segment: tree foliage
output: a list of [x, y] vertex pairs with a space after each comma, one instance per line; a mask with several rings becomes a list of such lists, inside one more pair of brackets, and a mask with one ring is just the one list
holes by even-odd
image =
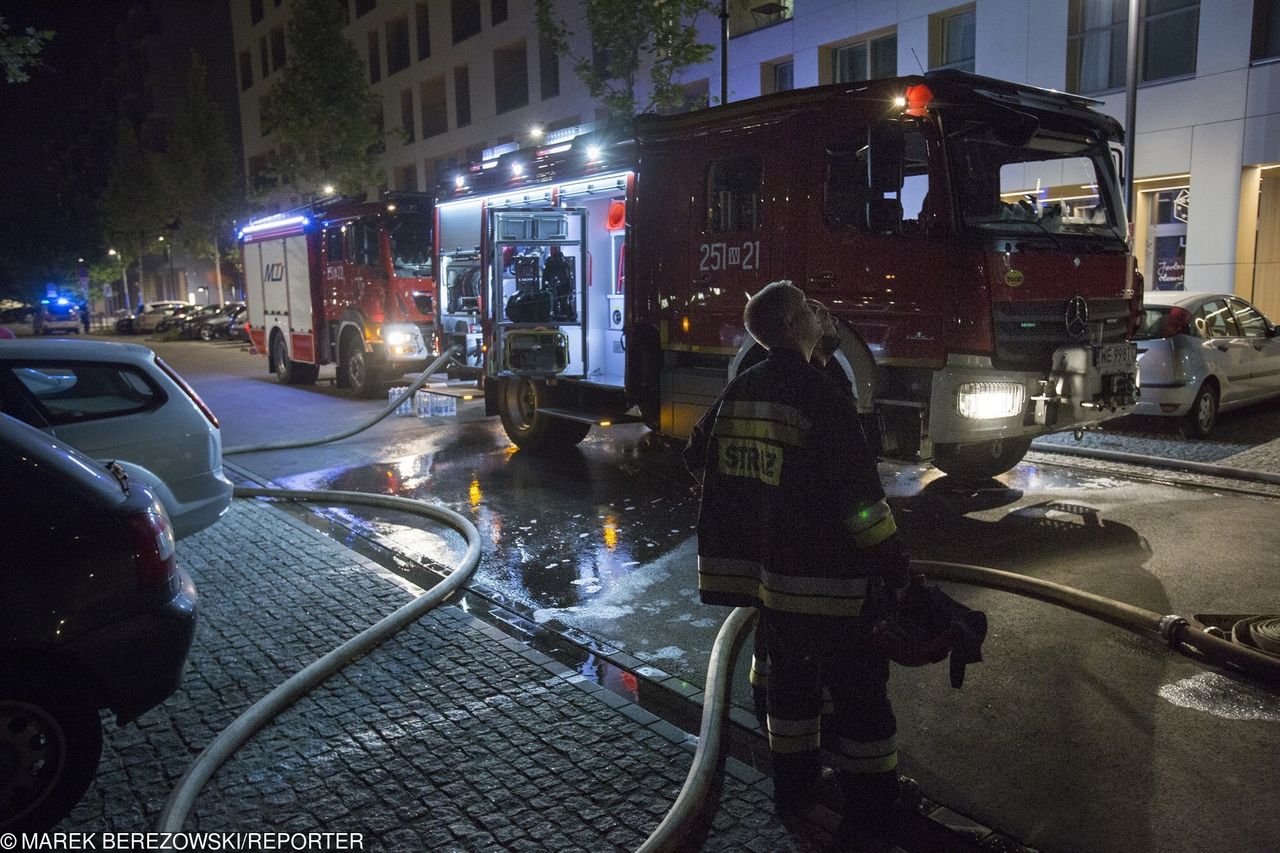
[[11, 33], [9, 26], [4, 18], [0, 15], [0, 63], [4, 68], [7, 83], [17, 83], [26, 82], [29, 78], [28, 70], [41, 64], [40, 53], [46, 44], [54, 37], [54, 32], [47, 30], [37, 30], [32, 27], [27, 27], [20, 33]]
[[289, 62], [270, 94], [266, 120], [268, 132], [275, 134], [279, 145], [268, 170], [276, 181], [305, 193], [318, 191], [323, 184], [332, 184], [341, 192], [357, 193], [384, 180], [377, 158], [383, 147], [383, 135], [378, 125], [381, 112], [380, 98], [369, 87], [360, 55], [341, 31], [345, 23], [343, 6], [331, 0], [294, 0], [288, 26]]
[[225, 119], [219, 106], [208, 96], [206, 67], [193, 51], [187, 77], [184, 97], [177, 107], [170, 130], [168, 146], [159, 163], [164, 204], [179, 227], [175, 234], [176, 242], [189, 254], [219, 262], [221, 255], [218, 238], [229, 234], [231, 220], [243, 201], [237, 161], [227, 135]]
[[105, 236], [124, 256], [140, 261], [147, 248], [172, 220], [166, 193], [161, 190], [161, 181], [155, 157], [141, 148], [132, 125], [122, 118], [118, 124], [116, 142], [111, 159], [109, 178], [99, 204]]
[[[556, 14], [557, 0], [535, 0], [535, 13], [540, 33], [548, 40], [557, 54], [571, 60], [575, 74], [587, 87], [590, 94], [604, 105], [613, 117], [628, 118], [640, 112], [681, 107], [685, 93], [674, 79], [681, 70], [710, 60], [715, 47], [699, 42], [696, 26], [698, 15], [714, 10], [711, 0], [658, 0], [649, 3], [632, 0], [580, 0], [589, 40], [586, 53], [578, 48], [582, 42], [562, 16]], [[637, 99], [637, 84], [643, 67], [648, 66], [648, 101], [639, 106]]]

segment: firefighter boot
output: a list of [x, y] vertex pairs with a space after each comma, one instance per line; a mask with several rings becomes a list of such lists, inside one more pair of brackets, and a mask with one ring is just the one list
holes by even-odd
[[844, 817], [840, 832], [858, 836], [868, 835], [893, 838], [898, 826], [912, 815], [919, 812], [922, 796], [918, 783], [907, 777], [899, 777], [895, 771], [871, 774], [849, 774], [844, 777], [845, 801]]
[[828, 768], [821, 768], [815, 755], [804, 760], [780, 761], [775, 755], [774, 782], [774, 799], [776, 812], [780, 821], [788, 828], [794, 828], [799, 822], [817, 820], [817, 810], [820, 806], [837, 815], [841, 812], [846, 795], [835, 774]]

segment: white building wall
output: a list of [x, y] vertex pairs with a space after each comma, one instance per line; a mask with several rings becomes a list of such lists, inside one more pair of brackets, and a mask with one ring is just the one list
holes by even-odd
[[[1254, 0], [1201, 0], [1195, 76], [1145, 85], [1138, 90], [1135, 163], [1137, 179], [1190, 174], [1192, 202], [1188, 225], [1187, 288], [1232, 290], [1250, 274], [1252, 236], [1239, 230], [1256, 181], [1242, 180], [1243, 168], [1280, 163], [1280, 61], [1249, 65]], [[431, 0], [432, 57], [417, 61], [414, 0], [379, 0], [374, 11], [355, 20], [352, 0], [347, 34], [364, 57], [367, 31], [376, 27], [383, 56], [384, 79], [373, 87], [383, 97], [387, 128], [400, 125], [400, 90], [413, 88], [417, 137], [421, 128], [420, 81], [445, 75], [450, 133], [404, 145], [391, 141], [384, 162], [390, 184], [397, 167], [414, 164], [422, 190], [430, 187], [434, 160], [513, 138], [527, 143], [530, 126], [572, 120], [592, 122], [599, 111], [563, 57], [560, 63], [560, 95], [541, 101], [537, 36], [532, 0], [510, 0], [508, 20], [493, 26], [489, 2], [482, 0], [482, 31], [457, 46], [452, 44], [449, 2]], [[793, 19], [732, 39], [729, 49], [729, 100], [753, 98], [769, 85], [772, 64], [792, 60], [797, 88], [829, 82], [832, 48], [872, 35], [897, 32], [898, 74], [916, 74], [929, 63], [930, 16], [971, 8], [976, 11], [975, 72], [1053, 89], [1066, 87], [1068, 0], [810, 0], [793, 0]], [[272, 140], [259, 134], [258, 98], [268, 90], [276, 75], [261, 80], [257, 40], [287, 20], [288, 3], [277, 9], [266, 0], [264, 21], [249, 25], [249, 0], [230, 0], [236, 51], [249, 50], [254, 67], [255, 86], [241, 93], [242, 125], [247, 159], [271, 149]], [[528, 54], [529, 105], [498, 116], [494, 109], [493, 50], [523, 36]], [[405, 14], [409, 18], [413, 57], [408, 70], [385, 75], [385, 22]], [[718, 49], [710, 61], [681, 75], [685, 82], [704, 80], [714, 104], [720, 96], [719, 19], [712, 13], [699, 22], [703, 40]], [[469, 66], [472, 123], [457, 129], [453, 69], [462, 64]], [[1125, 92], [1100, 95], [1102, 110], [1124, 121]], [[559, 0], [568, 20], [583, 19], [572, 11], [577, 0]], [[578, 45], [585, 51], [587, 35], [582, 25]]]

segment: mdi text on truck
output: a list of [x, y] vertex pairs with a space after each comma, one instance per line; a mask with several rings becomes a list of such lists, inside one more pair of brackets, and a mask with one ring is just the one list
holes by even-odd
[[[1132, 260], [1118, 176], [1122, 130], [1086, 98], [945, 70], [911, 77], [791, 91], [671, 117], [643, 116], [619, 140], [597, 130], [541, 149], [514, 151], [471, 167], [440, 191], [436, 214], [442, 299], [464, 314], [458, 327], [483, 332], [481, 374], [488, 413], [499, 414], [511, 441], [526, 450], [575, 444], [594, 426], [637, 419], [665, 433], [683, 437], [732, 376], [762, 356], [740, 319], [746, 295], [785, 277], [828, 305], [841, 327], [839, 362], [848, 374], [871, 435], [885, 457], [924, 462], [965, 478], [989, 477], [1014, 467], [1036, 435], [1088, 425], [1129, 411], [1137, 397], [1135, 347], [1129, 340], [1141, 309], [1142, 285]], [[475, 291], [450, 295], [450, 282]]]
[[366, 398], [380, 396], [388, 380], [425, 367], [437, 349], [436, 285], [433, 276], [432, 195], [392, 192], [373, 202], [336, 197], [248, 223], [238, 232], [243, 255], [249, 336], [255, 348], [268, 358], [268, 367], [283, 384], [314, 383], [321, 365], [336, 364], [338, 385]]

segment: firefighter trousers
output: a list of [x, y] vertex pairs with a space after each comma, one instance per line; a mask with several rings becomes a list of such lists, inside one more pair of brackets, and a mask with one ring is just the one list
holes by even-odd
[[[896, 793], [897, 777], [896, 722], [887, 692], [889, 661], [871, 644], [869, 623], [861, 617], [820, 616], [761, 609], [758, 626], [768, 658], [766, 693], [768, 739], [774, 766], [775, 791], [780, 802], [810, 796], [821, 772], [820, 748], [826, 746], [844, 787], [848, 806], [886, 806]], [[831, 697], [830, 713], [824, 716], [824, 687]]]

